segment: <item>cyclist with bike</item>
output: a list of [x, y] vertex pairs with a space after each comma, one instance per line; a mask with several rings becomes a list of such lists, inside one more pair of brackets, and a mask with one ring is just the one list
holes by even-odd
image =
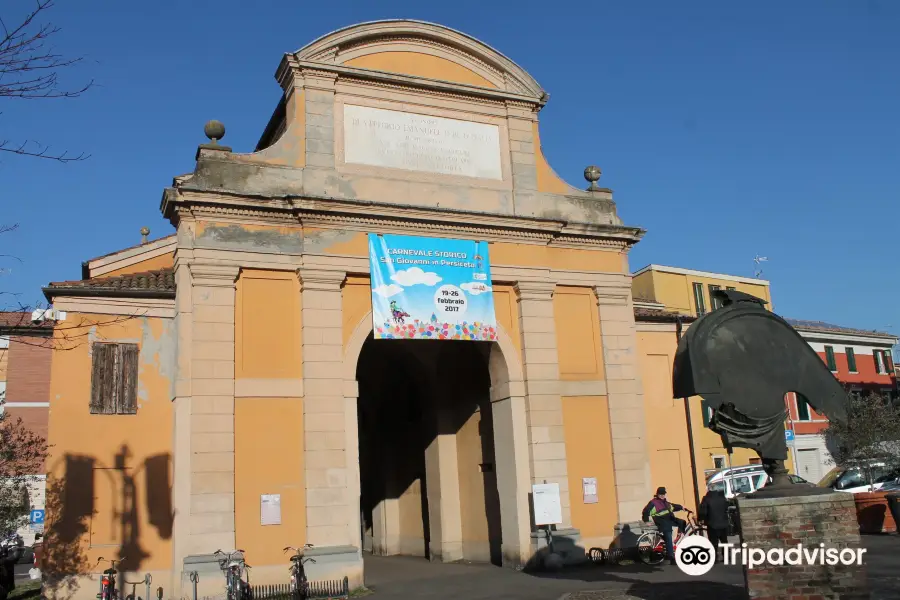
[[672, 530], [675, 526], [680, 533], [685, 533], [687, 526], [686, 521], [676, 517], [674, 513], [684, 510], [683, 506], [668, 502], [665, 487], [659, 487], [655, 495], [645, 507], [642, 513], [642, 521], [650, 523], [651, 519], [665, 539], [666, 554], [672, 565], [676, 564]]

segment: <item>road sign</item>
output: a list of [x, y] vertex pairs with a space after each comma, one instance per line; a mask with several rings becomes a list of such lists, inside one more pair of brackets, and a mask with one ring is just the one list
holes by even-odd
[[30, 523], [36, 525], [43, 525], [45, 516], [45, 510], [31, 510], [30, 513]]
[[786, 441], [789, 445], [794, 443], [795, 439], [795, 434], [793, 430], [786, 429], [785, 432], [785, 439]]

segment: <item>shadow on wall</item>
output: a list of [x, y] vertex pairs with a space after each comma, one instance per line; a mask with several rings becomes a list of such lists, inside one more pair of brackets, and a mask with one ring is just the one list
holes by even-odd
[[[129, 446], [123, 445], [115, 456], [114, 465], [107, 465], [90, 456], [67, 454], [60, 459], [62, 474], [58, 466], [49, 471], [46, 493], [47, 529], [44, 541], [44, 554], [42, 567], [46, 596], [64, 600], [73, 596], [78, 588], [78, 577], [108, 569], [109, 563], [97, 564], [89, 558], [87, 550], [92, 549], [91, 555], [122, 561], [119, 570], [123, 572], [138, 572], [150, 554], [141, 545], [141, 507], [148, 512], [147, 520], [161, 539], [171, 539], [174, 516], [170, 493], [170, 473], [171, 457], [168, 453], [151, 456], [138, 465], [132, 464]], [[101, 513], [97, 506], [98, 497], [106, 499], [105, 505], [111, 507]], [[139, 482], [144, 485], [143, 504], [139, 489]], [[119, 577], [120, 585], [124, 585], [124, 577]]]

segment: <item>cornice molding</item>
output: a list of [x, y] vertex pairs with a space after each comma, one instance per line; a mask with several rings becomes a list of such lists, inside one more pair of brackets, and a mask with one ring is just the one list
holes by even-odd
[[555, 283], [551, 281], [518, 281], [514, 286], [518, 302], [532, 301], [547, 302], [552, 301], [553, 296], [555, 289]]
[[490, 73], [495, 81], [510, 84], [520, 93], [527, 93], [526, 89], [503, 72], [468, 52], [464, 52], [458, 48], [451, 45], [410, 33], [403, 35], [389, 35], [381, 37], [364, 39], [359, 41], [353, 42], [339, 48], [335, 46], [310, 57], [310, 60], [329, 62], [333, 62], [339, 55], [343, 55], [365, 47], [376, 46], [393, 42], [418, 44], [438, 49], [447, 54], [458, 58], [465, 62], [470, 61], [482, 69]]
[[638, 241], [640, 234], [628, 227], [579, 225], [575, 230], [564, 222], [458, 211], [438, 210], [400, 205], [353, 202], [344, 200], [299, 198], [294, 200], [284, 199], [269, 207], [239, 205], [244, 198], [218, 194], [211, 197], [191, 192], [169, 196], [171, 203], [168, 211], [175, 225], [181, 220], [196, 220], [200, 219], [263, 223], [276, 226], [299, 225], [367, 231], [375, 229], [386, 232], [409, 233], [411, 229], [424, 235], [442, 234], [446, 237], [474, 237], [490, 241], [508, 241], [575, 248], [606, 249], [622, 252]]
[[234, 287], [240, 271], [240, 267], [232, 265], [204, 264], [200, 263], [189, 263], [188, 267], [192, 277], [192, 285], [195, 287]]
[[342, 284], [346, 279], [346, 271], [318, 269], [301, 268], [296, 270], [301, 288], [301, 292], [310, 290], [323, 291], [340, 291]]
[[[374, 46], [379, 51], [385, 46], [420, 45], [431, 49], [435, 54], [479, 73], [502, 93], [519, 95], [541, 105], [546, 102], [547, 96], [535, 79], [516, 63], [484, 42], [463, 33], [438, 24], [414, 20], [395, 19], [357, 24], [326, 34], [295, 52], [286, 56], [279, 70], [279, 74], [293, 63], [310, 62], [325, 66], [339, 68], [341, 62], [362, 54], [359, 50], [367, 46]], [[456, 84], [455, 87], [469, 87], [474, 90], [495, 91], [485, 87]], [[375, 77], [381, 72], [363, 70]], [[430, 82], [440, 81], [423, 78], [410, 78]]]

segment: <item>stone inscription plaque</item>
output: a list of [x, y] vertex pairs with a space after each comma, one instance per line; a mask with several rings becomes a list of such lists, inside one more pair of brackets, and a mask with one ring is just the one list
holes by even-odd
[[502, 179], [499, 126], [353, 105], [344, 105], [344, 146], [345, 162], [380, 167], [498, 180]]

